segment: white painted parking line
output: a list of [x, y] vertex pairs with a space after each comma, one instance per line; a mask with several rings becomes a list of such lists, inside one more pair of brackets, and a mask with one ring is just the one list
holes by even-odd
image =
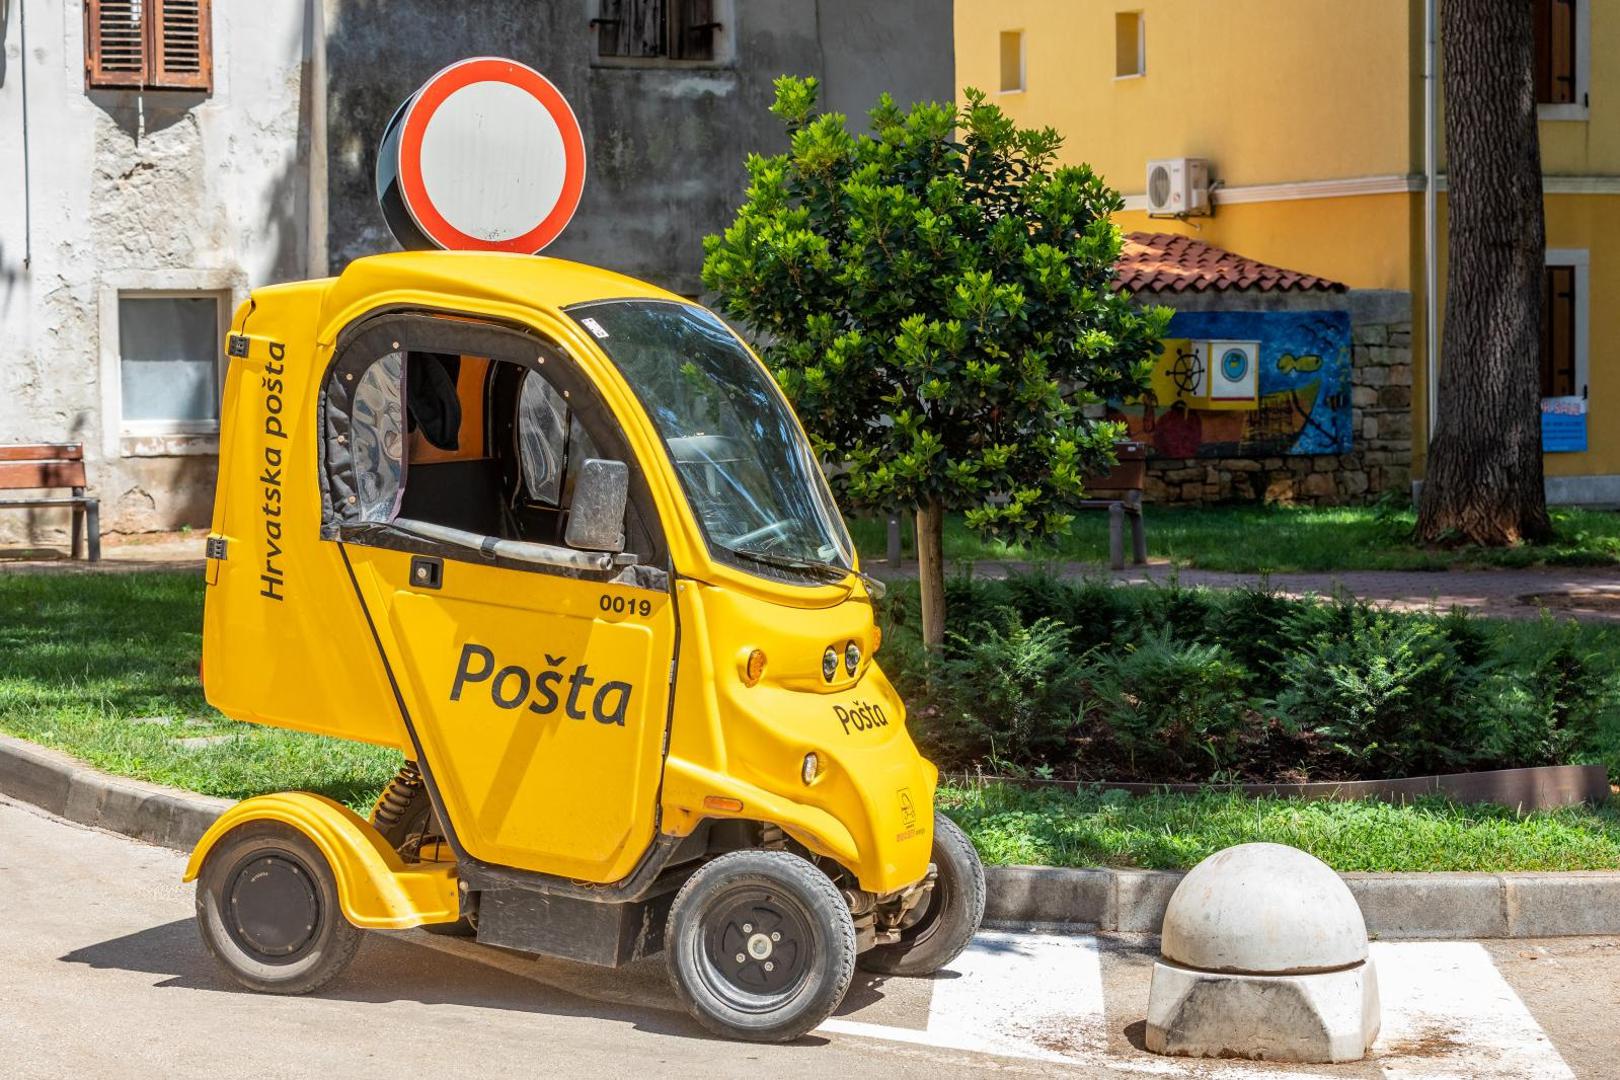
[[1378, 970], [1384, 1022], [1375, 1051], [1387, 1080], [1437, 1080], [1441, 1078], [1559, 1080], [1575, 1076], [1481, 944], [1473, 942], [1413, 942], [1372, 944], [1372, 954]]
[[822, 1032], [856, 1035], [951, 1049], [1062, 1062], [1095, 1062], [1106, 1046], [1101, 967], [1095, 939], [1091, 936], [981, 932], [947, 970], [936, 976], [926, 1030], [892, 1027], [836, 1018], [821, 1025]]
[[[1381, 1034], [1365, 1064], [1345, 1066], [1292, 1066], [1156, 1057], [1110, 1044], [1099, 945], [1092, 935], [1031, 934], [987, 931], [977, 935], [966, 951], [934, 980], [925, 1026], [903, 1027], [835, 1016], [816, 1029], [822, 1034], [873, 1039], [949, 1051], [977, 1053], [1074, 1066], [1084, 1075], [1106, 1072], [1205, 1080], [1265, 1080], [1380, 1075], [1391, 1080], [1566, 1080], [1575, 1076], [1481, 945], [1473, 942], [1375, 942], [1372, 946], [1382, 1001]], [[521, 957], [463, 940], [412, 934], [417, 943], [499, 968], [590, 998], [665, 1010], [677, 1008], [657, 969], [609, 972]]]

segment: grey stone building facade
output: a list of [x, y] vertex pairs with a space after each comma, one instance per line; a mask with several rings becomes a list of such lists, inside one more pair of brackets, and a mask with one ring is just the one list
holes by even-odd
[[[439, 68], [472, 54], [509, 55], [545, 73], [572, 102], [585, 131], [588, 166], [583, 202], [572, 224], [548, 253], [604, 265], [695, 296], [703, 235], [723, 229], [742, 194], [745, 154], [784, 146], [779, 124], [768, 112], [774, 78], [785, 73], [818, 76], [827, 106], [859, 116], [885, 89], [903, 102], [953, 96], [951, 0], [493, 0], [464, 4], [424, 0], [206, 0], [188, 38], [156, 42], [175, 28], [150, 25], [152, 5], [116, 0], [0, 0], [0, 443], [83, 442], [92, 492], [101, 497], [103, 531], [121, 534], [205, 524], [210, 513], [217, 448], [220, 342], [232, 309], [259, 285], [335, 272], [355, 257], [392, 248], [371, 188], [376, 142], [392, 110]], [[0, 514], [0, 545], [61, 543], [68, 515], [50, 510]]]

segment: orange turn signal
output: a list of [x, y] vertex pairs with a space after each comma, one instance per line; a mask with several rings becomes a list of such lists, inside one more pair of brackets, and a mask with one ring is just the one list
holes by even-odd
[[766, 666], [766, 654], [761, 650], [756, 648], [750, 651], [746, 656], [743, 667], [743, 680], [746, 686], [752, 687], [760, 681]]
[[705, 796], [704, 801], [704, 808], [734, 813], [743, 811], [743, 801], [733, 798], [714, 796]]
[[881, 627], [875, 625], [873, 628], [873, 640], [871, 650], [874, 654], [880, 648], [883, 638]]

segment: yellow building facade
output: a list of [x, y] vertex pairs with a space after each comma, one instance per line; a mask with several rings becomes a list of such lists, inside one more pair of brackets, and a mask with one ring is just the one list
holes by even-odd
[[[1182, 233], [1254, 259], [1344, 282], [1354, 289], [1400, 290], [1412, 294], [1414, 470], [1420, 476], [1429, 415], [1425, 279], [1425, 0], [1228, 0], [959, 0], [955, 9], [957, 84], [982, 89], [1022, 125], [1055, 127], [1066, 136], [1065, 161], [1088, 163], [1127, 198], [1118, 222], [1125, 230]], [[1620, 0], [1541, 0], [1538, 80], [1549, 265], [1565, 268], [1557, 395], [1584, 401], [1587, 449], [1545, 454], [1550, 495], [1558, 502], [1620, 502], [1620, 305], [1601, 301], [1620, 294]], [[1180, 218], [1147, 214], [1147, 162], [1171, 157], [1208, 160], [1214, 213]], [[1445, 195], [1443, 119], [1437, 115], [1437, 282], [1445, 284]]]

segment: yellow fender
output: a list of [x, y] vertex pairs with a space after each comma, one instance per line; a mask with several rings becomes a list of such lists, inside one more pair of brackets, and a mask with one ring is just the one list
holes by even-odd
[[354, 926], [372, 929], [401, 929], [424, 924], [454, 922], [460, 915], [455, 863], [405, 864], [373, 826], [346, 807], [324, 796], [303, 792], [284, 792], [246, 799], [229, 809], [208, 829], [192, 853], [183, 880], [194, 881], [210, 851], [222, 837], [239, 826], [256, 821], [276, 821], [304, 833], [321, 850], [333, 872], [343, 913]]

